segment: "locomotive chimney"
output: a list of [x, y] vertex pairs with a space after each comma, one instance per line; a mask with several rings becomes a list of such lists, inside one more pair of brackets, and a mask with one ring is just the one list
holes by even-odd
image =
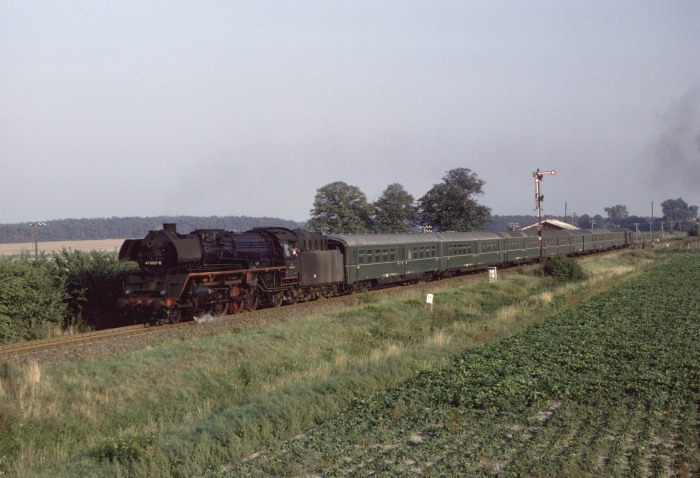
[[168, 231], [177, 232], [176, 229], [176, 223], [164, 223], [163, 225], [163, 229], [164, 231]]

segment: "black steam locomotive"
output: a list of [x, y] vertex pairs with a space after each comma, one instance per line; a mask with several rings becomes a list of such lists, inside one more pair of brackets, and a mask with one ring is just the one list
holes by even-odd
[[275, 306], [339, 293], [342, 282], [342, 258], [338, 250], [328, 250], [326, 237], [300, 230], [294, 231], [283, 227], [258, 228], [242, 233], [229, 232], [222, 229], [200, 229], [187, 234], [178, 234], [175, 224], [164, 224], [163, 230], [150, 231], [144, 239], [126, 240], [120, 250], [119, 261], [136, 261], [142, 271], [130, 277], [125, 284], [124, 295], [119, 304], [132, 314], [155, 320], [176, 323], [197, 314], [221, 315], [255, 309], [261, 304]]
[[205, 313], [220, 315], [256, 309], [260, 305], [276, 306], [388, 285], [435, 279], [493, 266], [534, 262], [546, 257], [578, 255], [625, 247], [632, 245], [632, 232], [622, 229], [604, 230], [543, 231], [541, 235], [533, 231], [501, 232], [460, 232], [408, 234], [324, 235], [278, 227], [258, 228], [242, 233], [229, 232], [222, 229], [204, 229], [185, 234], [178, 233], [174, 224], [165, 224], [162, 230], [152, 231], [143, 239], [125, 241], [119, 253], [120, 261], [136, 261], [142, 270], [126, 281], [120, 305], [133, 316], [140, 315], [150, 320], [175, 323]]

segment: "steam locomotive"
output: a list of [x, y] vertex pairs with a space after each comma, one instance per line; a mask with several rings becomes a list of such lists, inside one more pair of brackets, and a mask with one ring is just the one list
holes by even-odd
[[126, 240], [120, 249], [119, 261], [136, 261], [142, 271], [128, 278], [119, 305], [132, 314], [172, 323], [203, 313], [222, 315], [255, 309], [261, 304], [274, 306], [338, 294], [342, 289], [342, 258], [338, 250], [329, 250], [326, 237], [301, 230], [294, 231], [280, 227], [258, 228], [242, 233], [229, 232], [222, 229], [200, 229], [184, 235], [177, 232], [175, 224], [164, 224], [163, 230], [150, 231], [144, 239]]
[[229, 232], [222, 229], [197, 229], [188, 234], [178, 234], [175, 224], [164, 224], [163, 229], [149, 232], [144, 239], [127, 239], [120, 249], [119, 260], [137, 262], [141, 271], [129, 277], [124, 285], [124, 294], [118, 303], [129, 315], [153, 321], [175, 323], [203, 314], [222, 315], [256, 309], [260, 305], [277, 307], [286, 304], [349, 293], [354, 291], [423, 280], [432, 280], [488, 267], [534, 262], [544, 257], [569, 256], [626, 247], [632, 244], [632, 233], [625, 229], [560, 231], [523, 231], [496, 233], [484, 232], [457, 232], [410, 234], [325, 235], [279, 227], [256, 228], [242, 233]]

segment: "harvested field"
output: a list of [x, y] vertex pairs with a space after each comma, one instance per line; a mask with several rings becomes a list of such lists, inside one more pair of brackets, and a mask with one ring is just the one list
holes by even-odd
[[[112, 252], [118, 252], [125, 239], [106, 239], [103, 240], [65, 241], [48, 241], [38, 242], [38, 251], [44, 253], [49, 253], [66, 249], [80, 251], [89, 251], [94, 250]], [[22, 243], [12, 243], [0, 244], [0, 256], [15, 255], [26, 253], [33, 254], [35, 250], [35, 246], [34, 242], [26, 242]]]

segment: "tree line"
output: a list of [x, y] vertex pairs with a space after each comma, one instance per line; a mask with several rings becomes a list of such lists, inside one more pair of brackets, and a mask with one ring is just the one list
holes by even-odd
[[[179, 231], [188, 233], [195, 229], [223, 229], [240, 232], [252, 229], [256, 227], [273, 226], [287, 227], [291, 229], [303, 227], [304, 223], [276, 218], [240, 216], [211, 216], [207, 217], [185, 216], [157, 216], [155, 217], [120, 217], [100, 218], [66, 219], [47, 221], [37, 228], [38, 240], [44, 241], [95, 240], [106, 239], [139, 238], [143, 237], [151, 230], [161, 229], [164, 223], [177, 223]], [[30, 242], [34, 240], [34, 228], [33, 223], [19, 223], [15, 224], [0, 224], [0, 243], [7, 243]]]
[[[474, 197], [483, 193], [484, 181], [468, 168], [458, 168], [447, 172], [442, 183], [436, 184], [423, 196], [417, 200], [398, 183], [390, 184], [374, 203], [369, 202], [365, 194], [357, 187], [339, 181], [328, 184], [317, 190], [308, 226], [315, 230], [327, 233], [399, 233], [421, 230], [444, 231], [474, 231], [483, 230], [497, 232], [519, 229], [537, 222], [536, 215], [491, 215], [491, 209], [478, 203]], [[552, 217], [583, 229], [612, 228], [619, 227], [642, 232], [652, 230], [652, 217], [629, 216], [627, 206], [618, 204], [604, 209], [607, 216], [584, 214], [578, 217]], [[653, 218], [653, 230], [680, 231], [698, 235], [698, 206], [690, 206], [681, 198], [667, 200], [661, 203], [661, 215]]]
[[[40, 241], [57, 241], [137, 238], [143, 237], [151, 230], [161, 229], [163, 223], [177, 223], [179, 231], [187, 233], [195, 229], [221, 229], [240, 232], [259, 227], [279, 226], [292, 229], [305, 228], [327, 233], [399, 233], [423, 230], [444, 231], [476, 231], [481, 230], [497, 232], [520, 228], [537, 222], [536, 215], [491, 215], [491, 209], [478, 203], [475, 197], [483, 193], [484, 181], [468, 168], [458, 168], [447, 172], [440, 183], [435, 185], [423, 196], [417, 200], [399, 183], [390, 184], [373, 204], [358, 187], [339, 181], [318, 188], [307, 223], [267, 217], [229, 216], [211, 216], [207, 217], [187, 216], [125, 217], [53, 220], [35, 228]], [[651, 216], [629, 216], [627, 206], [618, 204], [604, 209], [607, 216], [584, 214], [578, 217], [554, 217], [584, 229], [620, 227], [642, 232], [650, 231], [652, 227]], [[661, 214], [654, 218], [654, 231], [682, 231], [697, 235], [698, 206], [691, 206], [681, 198], [665, 200], [661, 204]], [[0, 243], [30, 242], [34, 240], [35, 227], [30, 223], [0, 224]]]
[[328, 184], [318, 189], [315, 197], [308, 224], [311, 229], [326, 233], [398, 233], [415, 231], [420, 228], [436, 231], [471, 231], [484, 229], [491, 217], [491, 209], [478, 203], [474, 197], [482, 194], [485, 182], [468, 168], [457, 168], [447, 172], [443, 178], [443, 182], [435, 185], [423, 196], [417, 200], [399, 183], [390, 184], [374, 203], [369, 202], [365, 194], [357, 187], [339, 181]]
[[581, 228], [610, 227], [621, 227], [636, 231], [673, 231], [686, 232], [692, 235], [697, 235], [698, 229], [698, 206], [689, 204], [681, 198], [667, 199], [661, 203], [661, 214], [652, 218], [652, 216], [630, 216], [626, 205], [616, 205], [604, 208], [607, 218], [597, 215], [592, 217], [584, 214], [577, 220], [576, 225]]

